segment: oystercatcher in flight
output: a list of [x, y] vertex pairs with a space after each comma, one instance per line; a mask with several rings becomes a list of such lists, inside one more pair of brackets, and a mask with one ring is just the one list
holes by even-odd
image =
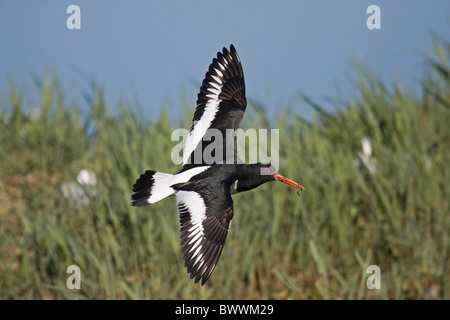
[[239, 128], [247, 105], [243, 70], [240, 59], [233, 45], [229, 49], [223, 48], [212, 61], [206, 74], [198, 95], [197, 106], [183, 152], [183, 167], [177, 174], [171, 174], [148, 170], [139, 177], [133, 187], [132, 205], [139, 207], [152, 204], [175, 193], [180, 215], [180, 243], [186, 270], [196, 283], [201, 279], [202, 286], [208, 280], [216, 265], [223, 249], [233, 215], [233, 202], [230, 194], [253, 189], [266, 182], [277, 180], [303, 190], [303, 186], [278, 174], [271, 164], [245, 164], [237, 155], [235, 130]]

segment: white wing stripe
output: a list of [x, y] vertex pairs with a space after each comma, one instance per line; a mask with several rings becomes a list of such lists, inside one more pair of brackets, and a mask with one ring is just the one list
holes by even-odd
[[[223, 77], [223, 74], [219, 69], [215, 68], [214, 69], [219, 76], [222, 77]], [[222, 83], [222, 81], [219, 82]]]
[[[220, 84], [213, 82], [209, 82], [210, 85], [214, 87], [218, 90], [219, 90], [220, 90], [221, 86]], [[218, 93], [219, 95], [220, 91]]]
[[206, 207], [204, 202], [201, 196], [197, 192], [191, 191], [178, 191], [176, 195], [178, 205], [183, 205], [187, 210], [189, 214], [190, 222], [193, 226], [188, 230], [189, 234], [188, 238], [194, 237], [190, 240], [189, 244], [200, 238], [200, 239], [204, 236], [204, 232], [202, 222], [206, 217]]
[[199, 266], [197, 266], [198, 269], [202, 266], [204, 262], [203, 259], [203, 255], [204, 254], [200, 253], [195, 262], [193, 265], [196, 265], [201, 259], [201, 262]]
[[[203, 230], [198, 230], [200, 231], [196, 234], [195, 235], [192, 239], [188, 244], [190, 244], [196, 241], [202, 236]], [[188, 237], [192, 237], [190, 236], [192, 235], [188, 236]]]
[[[222, 65], [218, 60], [217, 63], [222, 70], [225, 71], [225, 69], [224, 65]], [[224, 59], [225, 63], [227, 63], [226, 60], [225, 61]]]
[[192, 218], [191, 216], [191, 222], [193, 225], [189, 230], [188, 228], [188, 232], [192, 235], [191, 236], [197, 232], [197, 230], [199, 227], [196, 223]]
[[[215, 95], [210, 98], [217, 99], [219, 94], [220, 94], [220, 87], [219, 85], [219, 89], [209, 88], [206, 90], [214, 94]], [[207, 94], [206, 96], [208, 96]]]
[[201, 246], [199, 246], [201, 242], [201, 239], [199, 239], [193, 246], [189, 251], [190, 252], [194, 250], [194, 249], [198, 247], [198, 248], [195, 253], [194, 253], [192, 257], [195, 257], [197, 255], [201, 248]]
[[[220, 78], [216, 76], [211, 74], [211, 75], [216, 82], [221, 85], [222, 85], [222, 81], [221, 78]], [[219, 75], [219, 76], [223, 77], [223, 75], [218, 69], [214, 69]], [[212, 84], [211, 82], [210, 84]]]
[[204, 238], [204, 231], [202, 223], [205, 218], [206, 220], [206, 206], [203, 199], [197, 192], [191, 191], [186, 191], [182, 190], [177, 192], [176, 196], [178, 205], [186, 208], [189, 214], [190, 222], [193, 226], [188, 230], [189, 235], [187, 236], [190, 240], [188, 244], [189, 245], [193, 244], [187, 253], [189, 253], [195, 250], [192, 255], [191, 259], [196, 258], [196, 259], [193, 265], [199, 268], [204, 264], [204, 260], [202, 250], [202, 242]]
[[[204, 112], [199, 121], [194, 124], [193, 129], [189, 133], [185, 145], [183, 153], [183, 164], [186, 164], [191, 154], [195, 149], [209, 128], [219, 108], [218, 107], [222, 100], [217, 98], [220, 91], [215, 91], [217, 92], [205, 95], [210, 99], [206, 104]], [[215, 90], [213, 89], [207, 89], [210, 90]]]
[[218, 93], [212, 92], [210, 91], [213, 91], [208, 89], [211, 93], [206, 94], [206, 98], [207, 97], [211, 99], [216, 99], [218, 95]]

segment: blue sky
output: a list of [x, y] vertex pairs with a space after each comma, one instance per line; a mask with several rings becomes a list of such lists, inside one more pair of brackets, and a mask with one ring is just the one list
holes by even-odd
[[[24, 92], [37, 92], [32, 78], [41, 78], [50, 72], [56, 72], [70, 103], [86, 104], [82, 94], [90, 91], [93, 82], [105, 87], [108, 103], [115, 108], [119, 97], [129, 102], [136, 96], [145, 114], [151, 117], [158, 114], [163, 101], [167, 102], [174, 115], [181, 112], [181, 92], [186, 93], [194, 109], [197, 91], [209, 64], [217, 51], [233, 43], [242, 59], [246, 80], [248, 97], [262, 102], [271, 112], [287, 104], [301, 112], [311, 113], [298, 96], [299, 91], [324, 104], [327, 98], [353, 98], [357, 91], [352, 80], [357, 79], [351, 62], [361, 63], [388, 82], [397, 77], [405, 87], [416, 88], [424, 71], [424, 60], [432, 49], [432, 34], [447, 35], [450, 29], [450, 0], [417, 0], [375, 1], [354, 0], [338, 1], [331, 0], [307, 1], [251, 1], [247, 0], [209, 1], [174, 1], [52, 0], [32, 1], [0, 0], [0, 95], [5, 96], [9, 79], [14, 79]], [[67, 7], [74, 4], [81, 8], [81, 30], [70, 30], [66, 28]], [[374, 4], [381, 8], [381, 30], [370, 30], [366, 27], [367, 7]]]

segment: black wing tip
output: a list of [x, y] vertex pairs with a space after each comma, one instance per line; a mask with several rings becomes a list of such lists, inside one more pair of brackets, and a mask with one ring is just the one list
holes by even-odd
[[[209, 279], [209, 275], [208, 277], [201, 277], [197, 279], [194, 279], [194, 283], [197, 284], [201, 279], [201, 282], [200, 282], [202, 286], [204, 286], [208, 280]], [[193, 276], [190, 277], [193, 278]]]
[[235, 56], [237, 56], [237, 52], [233, 44], [231, 44], [229, 50], [227, 47], [223, 47], [222, 51], [217, 52], [217, 59], [219, 59], [224, 56], [230, 55]]
[[[203, 287], [209, 279], [213, 272], [218, 262], [219, 261], [216, 261], [211, 264], [206, 266], [203, 268], [189, 272], [188, 273], [190, 274], [190, 278], [193, 279], [196, 285], [199, 281]], [[219, 256], [220, 258], [220, 253]]]
[[223, 47], [222, 52], [222, 53], [233, 52], [237, 52], [234, 45], [232, 44], [230, 44], [229, 50], [227, 47]]
[[208, 93], [205, 91], [208, 86], [208, 82], [215, 81], [210, 77], [213, 75], [221, 79], [223, 83], [235, 77], [241, 78], [242, 83], [242, 87], [245, 88], [244, 81], [244, 74], [241, 62], [234, 45], [230, 45], [230, 51], [224, 46], [222, 52], [217, 52], [217, 57], [213, 59], [205, 75], [200, 92]]
[[231, 56], [236, 58], [239, 63], [240, 61], [240, 59], [236, 49], [234, 45], [232, 43], [229, 50], [225, 48], [223, 49], [225, 50], [231, 54]]
[[240, 58], [239, 57], [236, 49], [234, 45], [232, 44], [230, 44], [229, 50], [227, 47], [223, 47], [222, 51], [218, 51], [217, 53], [217, 57], [212, 60], [219, 59], [219, 60], [224, 58], [222, 57], [229, 55], [232, 57], [238, 58], [237, 59], [237, 61], [240, 62]]
[[224, 47], [223, 48], [221, 54], [221, 55], [225, 55], [230, 53], [229, 52], [228, 48]]
[[[198, 272], [191, 272], [190, 275], [190, 279], [193, 279], [194, 283], [196, 284], [200, 282], [200, 283], [203, 287], [209, 279], [212, 274], [212, 270], [209, 274], [202, 274]], [[213, 270], [214, 268], [216, 266], [213, 266]]]

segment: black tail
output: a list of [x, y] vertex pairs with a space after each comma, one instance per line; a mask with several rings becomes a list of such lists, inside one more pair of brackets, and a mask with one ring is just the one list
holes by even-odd
[[153, 176], [157, 171], [148, 170], [140, 176], [136, 181], [134, 185], [132, 190], [134, 193], [132, 196], [132, 206], [141, 207], [150, 204], [148, 201], [151, 195], [151, 192], [154, 181]]
[[133, 187], [132, 206], [140, 207], [148, 205], [154, 203], [174, 194], [175, 190], [170, 186], [177, 181], [173, 180], [174, 175], [150, 170], [148, 170], [139, 177]]

